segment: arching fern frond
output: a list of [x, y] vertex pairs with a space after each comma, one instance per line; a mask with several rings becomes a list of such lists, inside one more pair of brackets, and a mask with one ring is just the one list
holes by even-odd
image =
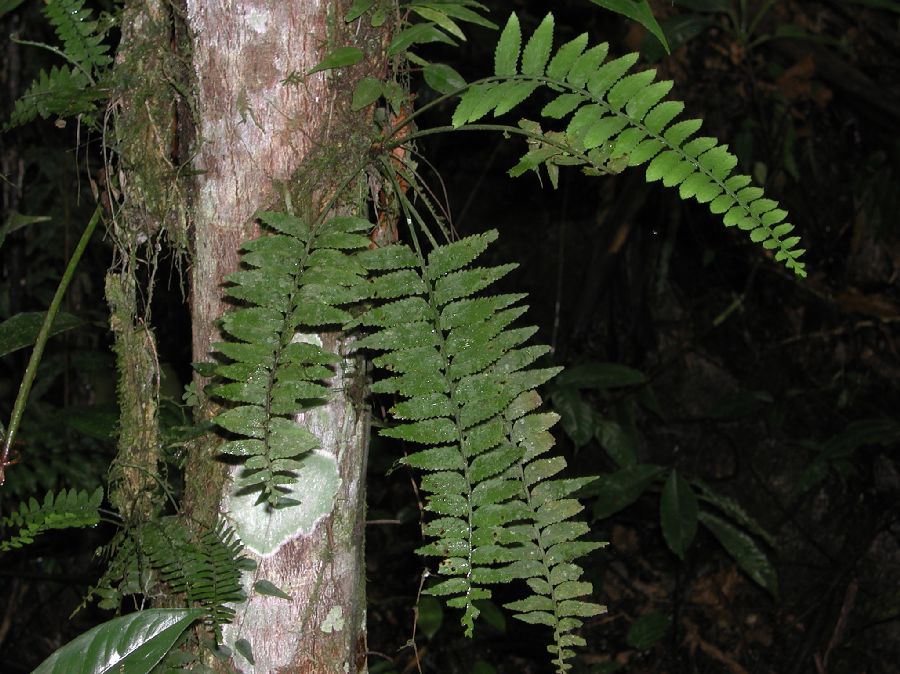
[[670, 81], [655, 81], [656, 70], [629, 73], [639, 57], [633, 53], [607, 61], [608, 45], [604, 43], [587, 49], [588, 37], [584, 33], [552, 52], [553, 18], [549, 13], [523, 48], [519, 20], [513, 13], [502, 33], [495, 52], [495, 76], [470, 85], [464, 92], [451, 122], [457, 129], [492, 114], [498, 116], [511, 111], [541, 87], [557, 93], [543, 108], [542, 117], [566, 124], [561, 131], [544, 131], [539, 123], [525, 120], [519, 124], [529, 139], [529, 150], [509, 173], [516, 175], [545, 166], [553, 179], [560, 165], [581, 165], [587, 172], [608, 173], [645, 164], [647, 182], [661, 180], [666, 187], [678, 187], [680, 197], [708, 204], [713, 214], [723, 214], [724, 224], [748, 231], [750, 239], [775, 253], [775, 258], [801, 277], [806, 274], [798, 237], [790, 235], [794, 228], [776, 201], [764, 197], [762, 189], [751, 185], [751, 177], [733, 173], [738, 159], [713, 137], [696, 136], [703, 122], [698, 119], [677, 120], [685, 105], [676, 101], [662, 101], [673, 85]]
[[234, 341], [215, 344], [216, 350], [231, 362], [217, 366], [214, 372], [226, 382], [213, 387], [212, 393], [223, 400], [239, 404], [215, 416], [214, 422], [237, 437], [219, 446], [220, 452], [244, 458], [244, 469], [238, 480], [239, 489], [260, 490], [260, 499], [280, 508], [297, 502], [284, 496], [303, 455], [319, 446], [318, 438], [291, 418], [300, 411], [321, 405], [329, 390], [322, 382], [334, 375], [330, 366], [340, 358], [324, 349], [313, 334], [307, 339], [298, 338], [298, 333], [316, 332], [329, 325], [340, 325], [352, 318], [341, 306], [367, 297], [368, 289], [362, 280], [367, 270], [347, 252], [368, 247], [369, 239], [356, 232], [372, 227], [367, 221], [352, 217], [334, 217], [314, 230], [300, 218], [286, 213], [261, 212], [260, 219], [274, 234], [244, 243], [242, 261], [245, 268], [227, 277], [233, 285], [226, 292], [246, 305], [223, 316], [222, 328]]
[[98, 510], [103, 498], [103, 489], [98, 487], [94, 492], [71, 490], [63, 490], [55, 494], [49, 491], [41, 504], [34, 497], [20, 504], [18, 509], [0, 518], [0, 530], [3, 534], [0, 544], [0, 551], [7, 551], [32, 543], [37, 536], [49, 530], [86, 527], [96, 525], [100, 519]]
[[445, 579], [425, 591], [446, 598], [449, 606], [463, 609], [462, 624], [470, 635], [479, 612], [476, 602], [490, 596], [489, 585], [527, 579], [532, 595], [508, 606], [521, 620], [549, 625], [554, 631], [553, 651], [559, 672], [567, 671], [572, 646], [584, 643], [573, 632], [581, 625], [580, 617], [599, 614], [603, 608], [579, 598], [591, 592], [589, 584], [579, 582], [581, 571], [572, 561], [600, 545], [576, 540], [588, 531], [586, 525], [568, 521], [582, 506], [567, 497], [585, 480], [548, 480], [566, 466], [563, 458], [539, 458], [554, 445], [547, 429], [557, 416], [532, 412], [541, 402], [534, 389], [556, 374], [559, 368], [528, 368], [548, 350], [541, 346], [523, 346], [537, 329], [509, 327], [528, 307], [517, 306], [523, 295], [474, 296], [510, 271], [514, 265], [472, 268], [471, 264], [497, 236], [494, 230], [433, 249], [426, 261], [402, 246], [361, 253], [360, 257], [391, 256], [391, 264], [379, 267], [386, 272], [373, 278], [374, 297], [391, 300], [370, 309], [348, 326], [371, 326], [376, 330], [358, 341], [357, 347], [385, 352], [372, 361], [394, 375], [373, 383], [373, 391], [397, 394], [403, 398], [390, 412], [399, 423], [380, 434], [427, 446], [400, 461], [424, 472], [420, 488], [429, 494], [425, 508], [436, 516], [424, 526], [431, 541], [417, 552], [442, 558], [437, 572]]
[[105, 97], [106, 93], [91, 87], [88, 77], [84, 72], [66, 65], [58, 67], [54, 65], [49, 72], [42, 69], [23, 96], [16, 101], [9, 120], [4, 126], [6, 130], [25, 124], [39, 117], [46, 119], [52, 116], [68, 117], [92, 111], [98, 99]]

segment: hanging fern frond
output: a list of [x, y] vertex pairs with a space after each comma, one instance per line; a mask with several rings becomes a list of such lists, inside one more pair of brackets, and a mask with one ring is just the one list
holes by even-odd
[[111, 64], [113, 59], [108, 54], [109, 46], [103, 43], [105, 35], [100, 31], [98, 21], [91, 19], [92, 11], [84, 6], [84, 0], [48, 0], [43, 11], [63, 45], [63, 50], [67, 58], [75, 63], [87, 73], [94, 73]]
[[696, 136], [703, 122], [698, 119], [677, 120], [685, 105], [678, 101], [662, 101], [672, 87], [672, 81], [655, 81], [656, 70], [629, 73], [639, 57], [633, 53], [607, 61], [608, 46], [605, 42], [589, 49], [586, 32], [552, 52], [553, 18], [549, 13], [522, 49], [522, 36], [517, 16], [512, 14], [502, 33], [495, 52], [495, 76], [472, 84], [462, 95], [451, 122], [458, 129], [492, 114], [496, 116], [508, 113], [542, 87], [557, 94], [542, 110], [542, 117], [565, 123], [564, 131], [544, 131], [538, 122], [523, 120], [519, 125], [529, 138], [529, 149], [510, 173], [515, 176], [545, 166], [553, 181], [560, 165], [580, 165], [589, 173], [610, 173], [645, 164], [647, 182], [661, 180], [666, 187], [678, 187], [680, 197], [708, 204], [713, 214], [723, 214], [724, 224], [746, 230], [751, 240], [774, 252], [776, 258], [799, 276], [806, 276], [798, 236], [791, 236], [794, 226], [785, 221], [788, 214], [775, 201], [764, 197], [762, 189], [751, 185], [751, 177], [733, 173], [738, 158], [711, 136]]
[[355, 346], [385, 352], [372, 362], [395, 375], [373, 383], [374, 392], [397, 394], [405, 399], [390, 410], [398, 425], [382, 430], [380, 434], [427, 446], [400, 461], [424, 472], [420, 489], [429, 494], [425, 509], [437, 516], [425, 525], [425, 534], [433, 540], [417, 552], [442, 558], [437, 572], [446, 578], [425, 591], [446, 598], [449, 606], [463, 609], [462, 624], [470, 636], [479, 612], [476, 601], [490, 597], [489, 585], [526, 579], [534, 594], [509, 606], [521, 620], [549, 625], [556, 635], [552, 649], [560, 672], [566, 671], [571, 646], [583, 643], [572, 632], [580, 626], [580, 617], [599, 614], [603, 607], [576, 599], [590, 592], [590, 585], [578, 582], [581, 570], [571, 562], [600, 545], [576, 540], [587, 531], [586, 525], [568, 521], [582, 506], [567, 497], [586, 480], [547, 480], [565, 467], [564, 458], [538, 458], [554, 445], [547, 429], [557, 417], [532, 412], [541, 402], [534, 389], [555, 375], [560, 368], [527, 368], [548, 351], [544, 346], [523, 346], [536, 329], [508, 327], [528, 308], [517, 304], [524, 295], [474, 296], [508, 273], [515, 265], [472, 268], [471, 264], [498, 235], [494, 230], [433, 249], [426, 262], [401, 245], [360, 254], [364, 264], [367, 255], [391, 256], [391, 263], [377, 266], [387, 272], [373, 279], [374, 296], [393, 300], [370, 309], [351, 324], [377, 328]]
[[369, 230], [370, 222], [349, 216], [333, 218], [314, 230], [298, 217], [286, 213], [266, 212], [259, 216], [264, 225], [276, 233], [244, 243], [242, 261], [245, 268], [227, 277], [233, 285], [226, 292], [246, 305], [223, 316], [222, 328], [234, 341], [215, 344], [217, 351], [231, 362], [217, 366], [214, 371], [224, 382], [211, 389], [214, 396], [237, 405], [215, 416], [214, 422], [237, 437], [219, 446], [219, 451], [244, 459], [243, 473], [238, 478], [238, 488], [260, 491], [260, 499], [280, 508], [297, 502], [284, 496], [304, 454], [319, 447], [319, 441], [311, 432], [297, 424], [292, 417], [301, 411], [321, 405], [329, 392], [324, 382], [333, 376], [332, 366], [340, 357], [323, 349], [312, 335], [304, 341], [297, 334], [321, 331], [323, 326], [338, 326], [352, 318], [341, 306], [364, 299], [369, 292], [363, 280], [366, 270], [349, 252], [367, 247], [370, 239], [356, 232]]
[[63, 490], [57, 493], [48, 492], [41, 504], [34, 497], [20, 504], [18, 509], [0, 518], [0, 530], [3, 534], [0, 543], [0, 551], [7, 551], [32, 543], [37, 536], [49, 530], [87, 527], [96, 525], [100, 520], [98, 511], [104, 495], [103, 489], [99, 487], [94, 491]]

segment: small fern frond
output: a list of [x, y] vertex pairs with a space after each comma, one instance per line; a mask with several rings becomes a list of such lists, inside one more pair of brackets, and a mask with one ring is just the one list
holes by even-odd
[[33, 498], [21, 503], [18, 508], [7, 515], [0, 518], [0, 529], [5, 533], [0, 541], [0, 552], [22, 547], [33, 542], [35, 537], [49, 530], [87, 527], [96, 525], [100, 520], [98, 511], [104, 495], [103, 489], [99, 487], [92, 492], [65, 489], [55, 494], [51, 491], [47, 493], [42, 503]]
[[565, 497], [583, 484], [583, 480], [545, 480], [566, 466], [563, 458], [537, 459], [554, 445], [545, 422], [555, 415], [529, 414], [541, 401], [534, 389], [556, 374], [559, 368], [528, 368], [548, 350], [541, 346], [523, 346], [536, 329], [509, 327], [527, 308], [516, 305], [525, 295], [476, 295], [510, 271], [514, 265], [484, 268], [471, 266], [498, 234], [494, 230], [433, 249], [426, 262], [400, 245], [392, 256], [403, 261], [373, 281], [373, 286], [395, 288], [394, 277], [405, 277], [406, 295], [386, 294], [392, 300], [372, 308], [352, 323], [378, 329], [358, 341], [356, 346], [384, 352], [372, 362], [395, 376], [374, 382], [372, 391], [398, 394], [404, 399], [392, 407], [391, 414], [398, 423], [380, 434], [427, 446], [400, 461], [424, 472], [420, 488], [429, 495], [425, 508], [436, 516], [424, 526], [431, 541], [417, 552], [442, 558], [437, 572], [446, 578], [425, 591], [448, 599], [446, 604], [463, 610], [462, 623], [469, 636], [479, 613], [476, 601], [490, 597], [489, 585], [527, 579], [535, 594], [510, 606], [521, 619], [551, 625], [556, 635], [553, 651], [563, 672], [572, 646], [582, 642], [571, 633], [580, 625], [580, 617], [597, 614], [602, 608], [577, 598], [590, 591], [588, 584], [563, 585], [577, 581], [581, 570], [571, 562], [599, 545], [575, 540], [588, 531], [586, 525], [566, 522], [581, 506]]
[[609, 46], [605, 43], [587, 49], [587, 34], [580, 35], [551, 53], [553, 18], [548, 14], [523, 48], [518, 19], [513, 13], [504, 29], [495, 51], [495, 76], [473, 84], [464, 92], [451, 121], [456, 128], [475, 122], [492, 113], [495, 117], [509, 112], [543, 86], [557, 94], [542, 110], [543, 118], [565, 122], [565, 130], [545, 132], [537, 122], [523, 120], [520, 124], [529, 139], [529, 150], [509, 173], [514, 176], [546, 166], [554, 183], [560, 165], [581, 165], [588, 174], [617, 173], [625, 168], [647, 164], [645, 176], [648, 183], [660, 180], [667, 187], [678, 187], [680, 199], [692, 199], [708, 204], [713, 214], [723, 215], [724, 225], [748, 231], [750, 240], [774, 252], [775, 258], [801, 277], [806, 275], [798, 236], [791, 236], [794, 226], [786, 221], [788, 213], [775, 201], [764, 197], [762, 189], [751, 185], [751, 177], [733, 173], [738, 158], [713, 137], [696, 136], [703, 122], [697, 119], [677, 120], [685, 105], [676, 101], [662, 101], [672, 87], [672, 81], [655, 81], [656, 70], [629, 73], [639, 57], [634, 53], [606, 61]]
[[70, 60], [76, 63], [87, 73], [94, 73], [111, 64], [113, 59], [108, 54], [109, 46], [103, 43], [104, 35], [99, 30], [99, 22], [91, 20], [92, 11], [84, 6], [84, 0], [49, 0], [46, 4], [44, 10], [45, 15], [54, 28], [57, 35], [63, 44], [63, 51]]
[[216, 627], [230, 622], [235, 614], [234, 609], [228, 605], [243, 601], [245, 596], [241, 587], [242, 557], [243, 546], [231, 528], [221, 522], [212, 530], [208, 530], [197, 536], [193, 534], [176, 518], [164, 518], [142, 526], [139, 538], [142, 554], [146, 556], [149, 566], [157, 571], [161, 580], [165, 582], [173, 593], [185, 595], [189, 606], [201, 606], [208, 611], [210, 619]]
[[42, 69], [27, 91], [15, 104], [9, 120], [3, 128], [7, 130], [23, 125], [38, 118], [46, 119], [52, 116], [67, 117], [94, 111], [95, 102], [106, 94], [90, 86], [89, 78], [83, 71], [67, 66], [53, 66], [49, 72]]
[[214, 529], [196, 533], [190, 530], [177, 517], [166, 517], [149, 521], [137, 527], [121, 529], [107, 546], [99, 552], [109, 558], [104, 575], [88, 593], [82, 606], [96, 596], [101, 608], [118, 611], [124, 598], [136, 594], [155, 596], [154, 584], [162, 582], [168, 586], [169, 596], [183, 594], [185, 605], [202, 607], [208, 612], [209, 620], [218, 633], [220, 625], [229, 623], [235, 617], [232, 605], [246, 599], [241, 584], [241, 573], [252, 566], [252, 562], [243, 556], [243, 546], [232, 529], [221, 520]]
[[292, 417], [300, 411], [320, 405], [329, 393], [325, 382], [333, 376], [332, 366], [340, 357], [323, 349], [312, 336], [304, 340], [297, 333], [313, 333], [328, 325], [340, 325], [352, 318], [341, 306], [366, 298], [370, 292], [363, 280], [367, 270], [347, 252], [366, 248], [370, 240], [357, 232], [371, 228], [367, 221], [352, 217], [335, 217], [314, 230], [300, 218], [286, 213], [265, 212], [259, 218], [274, 234], [254, 239], [243, 246], [242, 262], [245, 268], [229, 276], [228, 294], [245, 305], [223, 316], [222, 328], [234, 341], [215, 344], [217, 351], [231, 362], [217, 366], [214, 372], [224, 381], [213, 388], [211, 392], [222, 400], [238, 404], [215, 417], [214, 422], [237, 437], [219, 446], [219, 451], [245, 459], [242, 473], [238, 479], [238, 488], [261, 491], [260, 499], [280, 508], [297, 502], [284, 496], [287, 484], [293, 483], [303, 455], [319, 446], [319, 441], [311, 432], [297, 424]]

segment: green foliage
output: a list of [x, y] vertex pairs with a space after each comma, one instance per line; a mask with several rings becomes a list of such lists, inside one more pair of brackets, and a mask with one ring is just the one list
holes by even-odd
[[583, 34], [551, 53], [553, 15], [549, 15], [524, 45], [516, 15], [512, 14], [503, 31], [495, 51], [495, 76], [474, 83], [464, 92], [451, 121], [456, 129], [475, 123], [493, 112], [494, 117], [508, 113], [544, 86], [556, 95], [542, 110], [543, 118], [565, 122], [564, 131], [544, 131], [538, 122], [523, 120], [518, 125], [528, 138], [529, 150], [509, 173], [516, 176], [544, 166], [555, 185], [559, 166], [578, 165], [591, 174], [617, 173], [625, 168], [646, 164], [647, 182], [661, 181], [667, 187], [678, 187], [680, 198], [706, 203], [714, 214], [723, 214], [724, 225], [747, 231], [751, 240], [774, 252], [775, 258], [801, 277], [806, 274], [798, 237], [791, 235], [794, 226], [784, 220], [788, 215], [775, 201], [764, 197], [762, 189], [751, 185], [750, 176], [732, 174], [738, 159], [714, 138], [696, 135], [703, 123], [699, 119], [677, 120], [685, 105], [679, 102], [663, 100], [673, 85], [669, 80], [656, 82], [654, 69], [629, 73], [639, 57], [633, 53], [607, 61], [608, 44], [604, 43], [587, 49], [587, 34]]
[[[546, 456], [555, 443], [548, 430], [559, 419], [555, 414], [536, 412], [542, 401], [534, 389], [556, 374], [559, 368], [530, 368], [548, 349], [523, 345], [535, 329], [508, 327], [526, 308], [516, 305], [522, 295], [477, 295], [511, 270], [512, 266], [472, 267], [474, 261], [498, 235], [494, 230], [433, 249], [426, 260], [412, 255], [396, 255], [396, 264], [380, 266], [385, 272], [371, 281], [377, 296], [390, 299], [369, 309], [350, 324], [378, 328], [357, 342], [356, 347], [383, 351], [372, 362], [394, 375], [374, 382], [373, 391], [400, 395], [401, 399], [390, 411], [398, 423], [380, 434], [425, 446], [400, 461], [424, 472], [420, 488], [429, 495], [425, 508], [435, 516], [424, 527], [431, 541], [417, 552], [442, 559], [437, 572], [444, 579], [426, 589], [427, 594], [446, 598], [446, 605], [463, 610], [462, 623], [470, 635], [480, 611], [478, 601], [491, 597], [490, 585], [525, 579], [531, 592], [526, 598], [506, 605], [519, 620], [549, 626], [555, 635], [550, 649], [558, 672], [568, 671], [573, 647], [585, 643], [575, 633], [584, 619], [605, 609], [583, 598], [591, 593], [591, 584], [580, 580], [582, 569], [573, 562], [601, 545], [580, 540], [589, 527], [572, 519], [583, 507], [569, 496], [590, 479], [552, 479], [567, 467], [564, 458]], [[404, 279], [402, 295], [395, 292], [397, 277]]]
[[8, 515], [0, 517], [0, 528], [3, 532], [3, 540], [0, 540], [0, 551], [7, 551], [32, 543], [37, 536], [49, 530], [87, 527], [95, 525], [100, 521], [98, 510], [103, 498], [103, 490], [99, 487], [92, 492], [65, 489], [57, 493], [48, 492], [41, 503], [32, 498], [22, 503]]
[[98, 21], [91, 19], [92, 11], [84, 7], [84, 0], [49, 0], [44, 8], [44, 12], [62, 45], [61, 50], [51, 46], [28, 42], [27, 44], [44, 47], [62, 56], [68, 61], [68, 65], [51, 67], [49, 72], [43, 69], [22, 98], [17, 101], [5, 129], [14, 128], [40, 117], [44, 119], [54, 116], [66, 117], [92, 113], [98, 101], [107, 98], [108, 92], [98, 85], [108, 72], [112, 64], [108, 45], [104, 44], [105, 31]]
[[96, 594], [101, 608], [118, 610], [124, 597], [134, 594], [150, 595], [153, 583], [165, 583], [172, 594], [182, 594], [189, 606], [202, 608], [207, 619], [216, 627], [230, 622], [234, 615], [233, 604], [243, 601], [245, 597], [241, 585], [241, 572], [253, 564], [242, 555], [243, 546], [230, 527], [221, 522], [214, 529], [194, 533], [177, 517], [164, 517], [133, 528], [123, 528], [101, 552], [111, 557], [106, 572], [89, 594], [86, 601]]
[[36, 668], [33, 674], [70, 674], [74, 672], [89, 672], [93, 674], [117, 673], [146, 674], [153, 670], [189, 626], [204, 615], [200, 609], [149, 609], [105, 622], [80, 635], [56, 651]]
[[237, 481], [240, 489], [260, 491], [260, 499], [280, 508], [296, 502], [284, 497], [286, 484], [291, 483], [303, 455], [320, 446], [316, 437], [291, 419], [297, 412], [321, 405], [329, 390], [323, 383], [334, 374], [329, 366], [339, 361], [338, 356], [323, 349], [313, 337], [305, 341], [296, 337], [298, 333], [314, 333], [326, 326], [340, 325], [352, 317], [341, 306], [361, 300], [370, 292], [363, 282], [366, 268], [348, 252], [368, 247], [369, 238], [356, 232], [370, 228], [368, 221], [350, 217], [337, 217], [315, 227], [287, 213], [265, 212], [259, 218], [275, 234], [250, 241], [243, 246], [243, 269], [231, 275], [227, 294], [244, 304], [223, 317], [222, 328], [234, 341], [216, 344], [217, 351], [230, 362], [216, 366], [215, 372], [223, 382], [211, 389], [214, 396], [238, 405], [222, 412], [213, 421], [234, 437], [219, 447], [220, 452], [244, 459], [244, 468]]

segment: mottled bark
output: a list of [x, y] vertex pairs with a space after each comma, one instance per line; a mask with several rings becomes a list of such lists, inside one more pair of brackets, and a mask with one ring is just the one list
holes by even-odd
[[[342, 170], [314, 150], [325, 139], [338, 148], [353, 146], [348, 134], [358, 134], [366, 118], [348, 110], [353, 80], [384, 66], [371, 60], [338, 78], [328, 73], [305, 75], [329, 50], [365, 37], [365, 29], [348, 35], [341, 18], [346, 10], [337, 0], [309, 0], [273, 3], [266, 0], [187, 0], [187, 15], [196, 80], [197, 147], [193, 166], [198, 172], [193, 214], [194, 242], [191, 283], [194, 361], [211, 361], [212, 344], [221, 339], [214, 322], [228, 306], [222, 294], [223, 278], [238, 267], [238, 245], [255, 232], [254, 212], [279, 205], [278, 184], [297, 194], [301, 182], [305, 183], [303, 213], [313, 212]], [[320, 437], [323, 447], [310, 455], [308, 471], [302, 469], [298, 495], [308, 505], [304, 521], [303, 505], [268, 514], [260, 507], [254, 510], [231, 493], [231, 474], [215, 461], [215, 446], [212, 442], [194, 452], [186, 468], [187, 508], [193, 519], [208, 521], [217, 514], [224, 515], [236, 528], [260, 566], [246, 581], [251, 600], [237, 608], [237, 618], [224, 632], [227, 646], [246, 638], [253, 650], [255, 666], [235, 653], [232, 666], [244, 672], [285, 672], [351, 674], [365, 671], [365, 608], [363, 575], [364, 483], [368, 423], [359, 401], [351, 399], [349, 391], [358, 389], [353, 362], [347, 359], [336, 374], [329, 405], [297, 418]], [[251, 585], [256, 578], [271, 581], [291, 595], [290, 601], [253, 593]], [[343, 348], [336, 335], [321, 335], [322, 344], [340, 354]], [[345, 162], [346, 152], [340, 152], [330, 161]]]

